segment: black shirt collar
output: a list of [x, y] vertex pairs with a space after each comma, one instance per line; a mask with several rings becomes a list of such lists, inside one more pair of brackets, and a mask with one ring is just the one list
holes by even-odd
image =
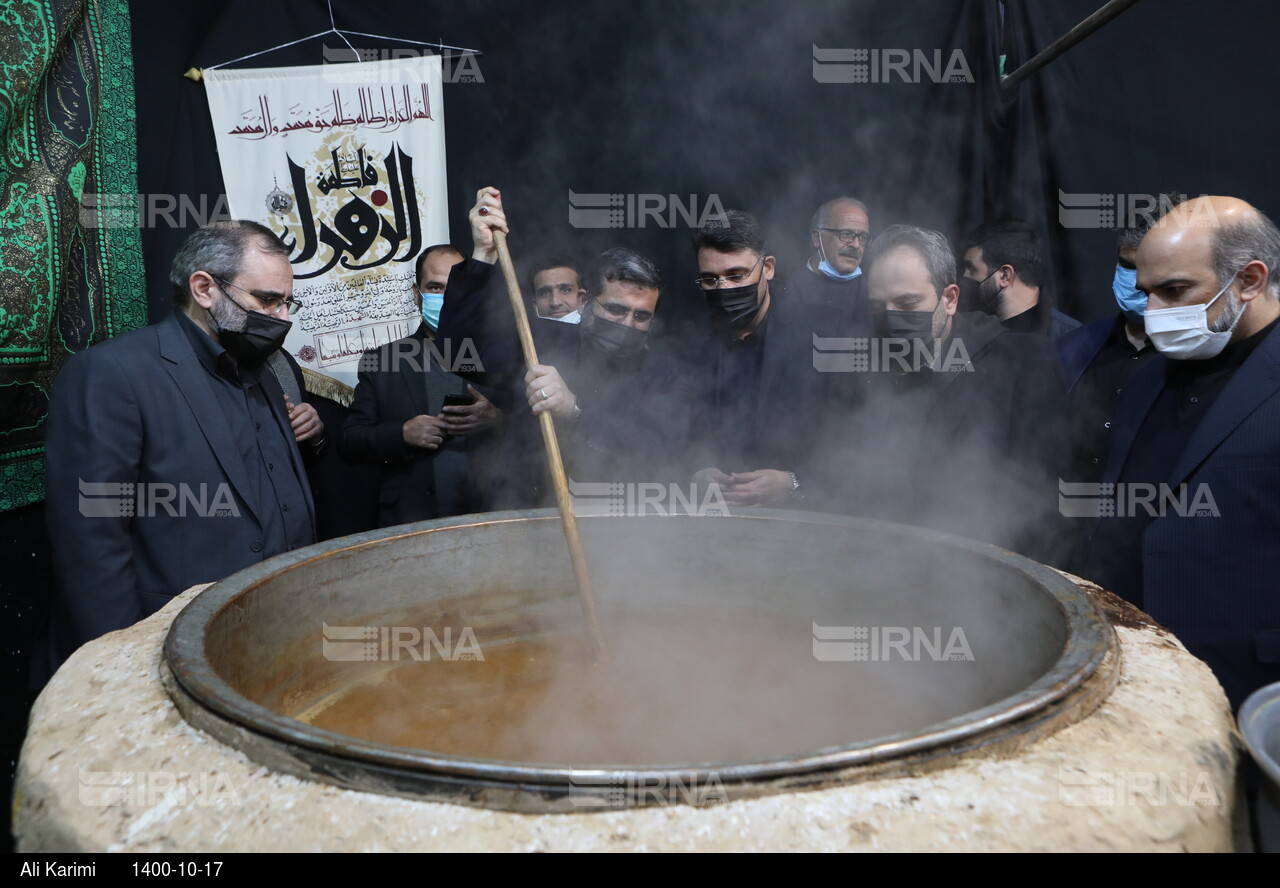
[[223, 346], [201, 328], [181, 309], [175, 311], [179, 319], [179, 323], [187, 337], [198, 359], [208, 372], [238, 384], [246, 384], [252, 380], [241, 376], [240, 369]]

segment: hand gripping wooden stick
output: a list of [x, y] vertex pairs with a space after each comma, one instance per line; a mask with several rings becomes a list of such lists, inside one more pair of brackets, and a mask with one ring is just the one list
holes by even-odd
[[[594, 660], [607, 660], [608, 655], [596, 613], [594, 595], [581, 539], [573, 510], [566, 476], [551, 411], [547, 410], [537, 414], [550, 469], [563, 528], [566, 537], [582, 609], [588, 626]], [[527, 313], [504, 232], [494, 229], [493, 234], [498, 253], [499, 264], [503, 274], [515, 317], [524, 358], [529, 367], [537, 366], [538, 360]]]

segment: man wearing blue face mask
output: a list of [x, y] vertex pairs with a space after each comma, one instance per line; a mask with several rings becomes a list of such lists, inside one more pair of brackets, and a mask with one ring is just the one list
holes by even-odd
[[[1071, 397], [1069, 423], [1072, 439], [1071, 467], [1063, 479], [1070, 482], [1093, 483], [1099, 480], [1110, 435], [1113, 407], [1129, 378], [1158, 354], [1147, 338], [1143, 322], [1146, 294], [1137, 289], [1135, 261], [1138, 245], [1159, 214], [1149, 214], [1138, 219], [1135, 226], [1121, 231], [1112, 289], [1119, 313], [1068, 332], [1058, 344]], [[1160, 205], [1166, 210], [1174, 204], [1162, 197]]]
[[812, 216], [810, 234], [813, 251], [806, 265], [807, 272], [798, 294], [801, 301], [833, 308], [842, 325], [839, 336], [865, 336], [870, 334], [871, 321], [862, 265], [862, 258], [870, 237], [869, 215], [865, 204], [853, 197], [837, 197], [822, 204]]
[[1234, 707], [1256, 688], [1280, 679], [1280, 497], [1280, 232], [1267, 217], [1240, 199], [1203, 196], [1177, 206], [1155, 224], [1137, 249], [1137, 286], [1149, 296], [1143, 323], [1160, 356], [1130, 379], [1116, 405], [1113, 436], [1101, 480], [1113, 486], [1103, 516], [1093, 532], [1086, 576], [1146, 610], [1213, 669]]
[[471, 368], [443, 365], [466, 354], [465, 345], [436, 341], [444, 295], [453, 266], [463, 260], [462, 253], [449, 244], [431, 246], [418, 257], [413, 297], [423, 321], [412, 335], [364, 354], [354, 399], [340, 437], [339, 454], [349, 462], [379, 464], [378, 526], [388, 526], [460, 514], [482, 508], [478, 478], [483, 472], [483, 443], [502, 415], [482, 390], [454, 371]]

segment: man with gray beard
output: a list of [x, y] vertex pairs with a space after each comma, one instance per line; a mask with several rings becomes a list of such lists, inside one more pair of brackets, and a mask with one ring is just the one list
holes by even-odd
[[1106, 497], [1093, 537], [1086, 576], [1138, 605], [1179, 636], [1190, 651], [1210, 665], [1235, 707], [1253, 690], [1280, 679], [1280, 414], [1280, 233], [1264, 214], [1236, 197], [1202, 197], [1179, 204], [1155, 224], [1137, 248], [1137, 287], [1148, 296], [1143, 327], [1160, 356], [1130, 378], [1115, 407], [1112, 441], [1102, 478]]
[[286, 249], [268, 229], [251, 221], [218, 222], [192, 234], [179, 250], [171, 270], [176, 309], [165, 321], [96, 345], [69, 360], [56, 381], [51, 398], [46, 437], [46, 515], [58, 585], [47, 657], [34, 671], [50, 670], [82, 643], [154, 613], [181, 591], [314, 541], [314, 508], [298, 443], [320, 440], [324, 428], [311, 405], [288, 405], [282, 387], [265, 362], [278, 351], [291, 324], [293, 274]]

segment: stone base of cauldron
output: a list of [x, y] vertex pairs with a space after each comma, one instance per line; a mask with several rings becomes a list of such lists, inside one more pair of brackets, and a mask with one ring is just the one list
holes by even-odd
[[1235, 778], [1237, 747], [1230, 708], [1210, 671], [1169, 634], [1086, 583], [1116, 624], [1121, 652], [1120, 683], [1092, 715], [1015, 751], [1003, 747], [906, 775], [882, 776], [830, 788], [734, 801], [710, 809], [683, 805], [572, 814], [522, 814], [355, 792], [270, 771], [185, 722], [159, 681], [163, 637], [174, 616], [197, 590], [191, 590], [147, 621], [84, 646], [59, 672], [37, 701], [19, 767], [14, 822], [19, 851], [230, 852], [234, 851], [639, 850], [1234, 850], [1242, 834]]

